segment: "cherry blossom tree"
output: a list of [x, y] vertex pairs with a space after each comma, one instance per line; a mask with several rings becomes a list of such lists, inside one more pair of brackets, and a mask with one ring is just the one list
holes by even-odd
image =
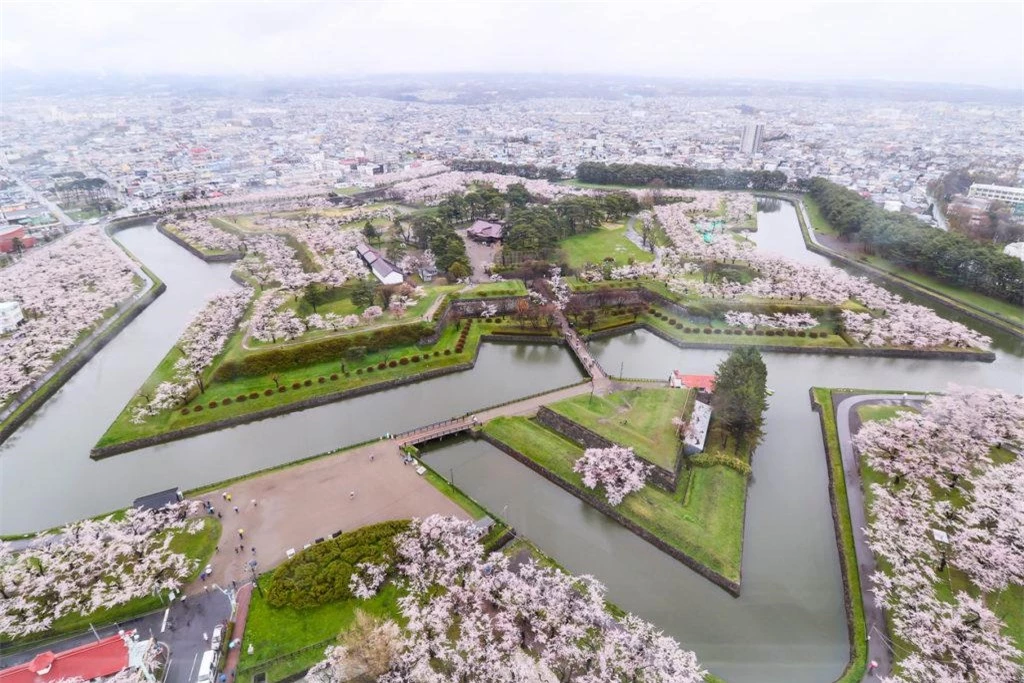
[[196, 502], [184, 502], [156, 510], [130, 507], [120, 519], [85, 520], [68, 525], [52, 535], [40, 538], [24, 550], [12, 552], [8, 543], [0, 542], [0, 633], [12, 638], [46, 630], [58, 619], [69, 614], [87, 614], [150, 595], [155, 591], [177, 590], [194, 569], [195, 562], [169, 548], [175, 533], [197, 533], [202, 523], [201, 519], [188, 516], [198, 511]]
[[[555, 680], [589, 683], [616, 681], [694, 683], [706, 676], [692, 653], [681, 650], [678, 643], [631, 614], [617, 620], [607, 612], [603, 586], [590, 576], [575, 577], [529, 561], [514, 569], [502, 553], [486, 555], [470, 522], [437, 515], [413, 522], [409, 532], [398, 538], [393, 579], [404, 593], [398, 601], [402, 624], [393, 624], [386, 650], [386, 671], [376, 679], [385, 683], [459, 681], [491, 683]], [[333, 683], [351, 672], [348, 651], [329, 648], [326, 660], [312, 669], [318, 682]], [[381, 584], [382, 566], [363, 564], [352, 586], [368, 597]]]
[[608, 503], [614, 506], [618, 506], [628, 494], [642, 489], [651, 470], [651, 466], [636, 456], [631, 448], [614, 445], [608, 448], [594, 448], [586, 449], [583, 455], [573, 463], [573, 470], [581, 475], [584, 485], [592, 489], [603, 486]]

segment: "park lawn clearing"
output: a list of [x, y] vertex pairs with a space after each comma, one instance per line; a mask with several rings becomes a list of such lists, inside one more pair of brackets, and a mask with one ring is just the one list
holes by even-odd
[[[986, 603], [1005, 625], [1004, 633], [1012, 639], [1017, 649], [1024, 652], [1024, 585], [1011, 585], [1003, 591], [987, 596]], [[965, 592], [977, 598], [979, 591], [963, 572], [951, 566], [947, 566], [946, 570], [936, 578], [936, 595], [940, 600], [951, 601], [957, 592]], [[890, 483], [885, 475], [870, 468], [865, 459], [859, 459], [858, 463], [864, 488], [864, 496], [869, 522], [874, 520], [872, 509], [875, 498], [872, 488], [874, 484], [886, 486]], [[910, 408], [899, 406], [860, 406], [857, 413], [863, 421], [889, 419], [902, 412], [917, 412]], [[904, 655], [914, 651], [914, 645], [894, 635], [888, 611], [885, 612], [890, 635], [898, 646], [894, 651], [894, 665], [898, 673], [900, 662]], [[946, 487], [930, 486], [937, 499], [947, 498], [956, 509], [964, 504], [959, 489], [951, 494]], [[997, 464], [1008, 462], [1016, 456], [1003, 449], [997, 448], [992, 451], [992, 460]], [[879, 560], [878, 568], [889, 575], [892, 569], [883, 561]]]
[[620, 445], [632, 446], [637, 455], [671, 472], [675, 470], [680, 441], [671, 419], [681, 416], [693, 396], [692, 390], [661, 387], [620, 391], [603, 396], [584, 395], [564, 400], [547, 406], [553, 411]]
[[569, 237], [561, 241], [559, 245], [569, 266], [575, 269], [581, 268], [587, 264], [601, 265], [607, 257], [614, 259], [616, 265], [627, 265], [631, 261], [644, 263], [653, 261], [653, 255], [637, 246], [627, 238], [624, 224], [617, 224], [608, 227], [604, 226], [594, 231]]
[[[727, 467], [717, 465], [708, 467], [696, 467], [691, 470], [685, 486], [680, 486], [673, 495], [649, 483], [640, 491], [631, 494], [614, 510], [706, 567], [731, 581], [739, 582], [740, 574], [747, 481], [745, 476]], [[573, 464], [582, 454], [582, 449], [532, 420], [524, 417], [500, 417], [487, 423], [483, 429], [487, 435], [519, 452], [586, 496], [603, 497], [602, 491], [585, 488], [579, 474], [573, 471]]]
[[467, 299], [489, 297], [518, 296], [524, 296], [528, 293], [524, 281], [517, 279], [510, 279], [476, 285], [465, 291], [460, 291], [457, 297]]

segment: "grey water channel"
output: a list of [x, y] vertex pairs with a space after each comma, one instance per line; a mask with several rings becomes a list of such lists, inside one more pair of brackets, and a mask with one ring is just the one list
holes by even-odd
[[[840, 675], [848, 656], [840, 574], [827, 493], [827, 473], [817, 416], [810, 410], [808, 388], [818, 386], [940, 391], [949, 381], [1024, 391], [1024, 361], [1021, 343], [939, 308], [939, 314], [967, 323], [994, 337], [995, 363], [911, 360], [765, 353], [772, 396], [765, 438], [756, 454], [747, 510], [742, 597], [736, 599], [485, 443], [465, 441], [439, 447], [428, 455], [429, 463], [572, 571], [594, 574], [608, 586], [610, 600], [650, 620], [691, 648], [711, 671], [733, 683], [828, 683]], [[395, 432], [579, 380], [581, 371], [561, 347], [485, 345], [475, 370], [93, 462], [87, 453], [209, 295], [231, 285], [228, 266], [206, 265], [147, 227], [120, 232], [118, 239], [168, 284], [168, 291], [89, 363], [0, 449], [0, 533], [32, 531], [124, 506], [139, 495], [171, 486], [193, 487], [312, 455], [390, 431]], [[596, 356], [609, 371], [635, 377], [666, 378], [671, 370], [709, 374], [726, 353], [721, 351], [682, 350], [644, 331], [592, 343]], [[824, 263], [829, 259], [805, 251], [794, 209], [785, 202], [759, 205], [757, 241], [760, 247], [809, 262]]]
[[[427, 459], [437, 470], [454, 477], [455, 483], [573, 572], [593, 574], [608, 586], [609, 598], [623, 608], [649, 619], [695, 651], [704, 666], [731, 683], [829, 683], [840, 675], [849, 657], [839, 564], [828, 495], [826, 464], [818, 418], [810, 409], [809, 387], [818, 386], [875, 389], [942, 390], [949, 382], [1001, 388], [1018, 393], [1024, 391], [1024, 360], [1020, 343], [991, 329], [979, 328], [993, 337], [998, 359], [993, 363], [823, 356], [765, 353], [771, 396], [764, 440], [755, 455], [747, 509], [741, 598], [735, 599], [623, 528], [484, 442], [464, 441], [432, 451]], [[672, 369], [695, 374], [711, 373], [726, 351], [680, 349], [648, 332], [640, 331], [590, 343], [595, 355], [608, 371], [628, 377], [667, 378]], [[758, 213], [758, 232], [750, 236], [763, 248], [811, 263], [826, 264], [830, 259], [805, 251], [794, 208], [786, 202], [772, 202]], [[940, 308], [939, 313], [978, 328], [970, 319]]]
[[570, 353], [557, 345], [484, 344], [475, 369], [96, 461], [89, 459], [90, 449], [169, 349], [193, 315], [213, 293], [235, 285], [229, 278], [230, 266], [205, 264], [168, 240], [150, 226], [121, 231], [115, 237], [167, 284], [167, 291], [89, 362], [0, 448], [0, 534], [15, 534], [38, 530], [128, 506], [136, 497], [178, 485], [184, 490], [311, 456], [391, 432], [399, 432], [498, 403], [580, 381], [584, 377]]

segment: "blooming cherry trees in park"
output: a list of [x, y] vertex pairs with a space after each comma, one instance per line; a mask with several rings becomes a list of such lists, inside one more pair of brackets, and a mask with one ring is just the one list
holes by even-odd
[[186, 502], [155, 510], [131, 507], [121, 519], [85, 520], [68, 525], [51, 536], [42, 537], [25, 549], [14, 553], [8, 543], [0, 541], [0, 633], [8, 637], [17, 637], [46, 630], [58, 619], [69, 614], [86, 614], [153, 594], [157, 590], [177, 590], [194, 569], [194, 562], [170, 549], [173, 533], [196, 533], [202, 521], [188, 516], [195, 504]]
[[[677, 642], [631, 614], [619, 619], [606, 612], [604, 587], [590, 576], [575, 577], [530, 561], [512, 569], [506, 556], [496, 553], [486, 556], [470, 522], [435, 515], [412, 523], [412, 529], [398, 539], [393, 577], [403, 593], [398, 602], [403, 625], [387, 624], [382, 627], [394, 629], [386, 671], [377, 678], [384, 683], [462, 681], [493, 683], [552, 680], [592, 683], [618, 681], [696, 683], [706, 676], [692, 652], [683, 651]], [[344, 649], [330, 648], [326, 660], [309, 671], [312, 679], [326, 683], [343, 678]], [[352, 590], [365, 597], [372, 595], [382, 582], [385, 569], [379, 565], [366, 565], [352, 580]]]
[[[986, 348], [991, 340], [959, 323], [945, 320], [928, 308], [909, 303], [864, 278], [852, 276], [839, 268], [804, 264], [776, 255], [757, 251], [753, 245], [724, 236], [707, 243], [697, 229], [699, 220], [709, 211], [706, 200], [657, 206], [654, 213], [674, 246], [666, 251], [663, 260], [664, 273], [660, 277], [668, 282], [670, 288], [680, 293], [727, 299], [749, 296], [765, 299], [812, 301], [838, 306], [852, 299], [865, 305], [871, 312], [842, 310], [842, 320], [848, 334], [866, 346], [903, 346], [922, 349], [939, 347]], [[747, 284], [726, 280], [715, 282], [695, 282], [688, 277], [694, 263], [710, 263], [741, 263], [759, 274]], [[641, 220], [650, 220], [650, 215], [642, 215]]]
[[189, 396], [196, 386], [201, 394], [205, 389], [203, 374], [223, 349], [228, 339], [235, 330], [253, 294], [252, 288], [243, 288], [218, 294], [211, 298], [204, 309], [197, 314], [176, 343], [182, 355], [174, 363], [174, 382], [164, 382], [159, 385], [151, 398], [133, 410], [131, 420], [137, 424], [144, 422], [147, 417], [177, 406]]
[[210, 222], [211, 215], [205, 214], [200, 214], [184, 219], [176, 219], [168, 225], [172, 230], [183, 238], [186, 242], [207, 250], [238, 251], [242, 246], [242, 240], [229, 232], [214, 227]]
[[26, 320], [15, 332], [0, 338], [0, 404], [42, 376], [84, 333], [97, 325], [113, 308], [131, 297], [139, 286], [128, 257], [96, 228], [80, 228], [70, 235], [50, 245], [30, 252], [16, 263], [0, 271], [0, 301], [15, 301], [21, 304]]
[[[901, 664], [900, 674], [893, 682], [970, 681], [1013, 681], [1024, 674], [1019, 653], [1003, 632], [1006, 628], [985, 600], [1012, 585], [1024, 585], [1024, 464], [1018, 455], [1007, 460], [1005, 455], [1024, 446], [1024, 398], [999, 391], [952, 386], [944, 395], [929, 397], [920, 413], [905, 413], [888, 420], [869, 422], [860, 429], [853, 442], [870, 467], [888, 477], [887, 485], [872, 484], [871, 522], [867, 531], [870, 547], [890, 570], [875, 573], [876, 601], [890, 612], [896, 635], [916, 648]], [[936, 585], [945, 581], [950, 568], [963, 573], [980, 595], [957, 591], [948, 600], [938, 596]], [[996, 460], [991, 451], [999, 445], [1010, 449]]]
[[608, 448], [587, 448], [584, 453], [573, 465], [573, 470], [581, 475], [585, 486], [592, 489], [602, 486], [609, 504], [617, 507], [629, 493], [642, 490], [652, 467], [636, 456], [632, 449], [615, 445]]

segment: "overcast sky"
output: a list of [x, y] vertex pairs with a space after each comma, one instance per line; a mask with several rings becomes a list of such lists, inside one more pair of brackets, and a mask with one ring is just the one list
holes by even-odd
[[964, 83], [1024, 89], [1024, 2], [806, 3], [776, 1], [696, 3], [678, 1], [616, 0], [605, 2], [564, 2], [545, 0], [451, 2], [436, 0], [401, 2], [128, 2], [108, 0], [73, 0], [54, 4], [1, 0], [0, 5], [0, 66], [42, 71], [79, 70], [158, 74], [293, 75], [351, 75], [404, 72], [506, 72], [609, 73], [700, 78], [752, 78], [781, 80], [870, 79], [901, 81]]

